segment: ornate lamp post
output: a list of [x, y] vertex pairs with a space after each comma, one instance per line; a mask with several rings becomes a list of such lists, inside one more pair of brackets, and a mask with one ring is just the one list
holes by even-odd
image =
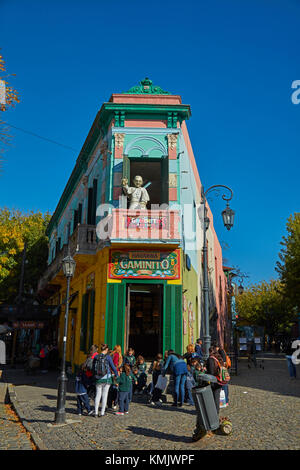
[[75, 271], [76, 263], [70, 254], [70, 250], [68, 247], [68, 254], [62, 261], [62, 266], [64, 274], [67, 279], [66, 306], [65, 317], [64, 329], [63, 346], [62, 361], [61, 370], [61, 374], [58, 380], [59, 383], [58, 388], [57, 405], [57, 409], [55, 415], [55, 424], [64, 424], [66, 421], [65, 405], [66, 397], [66, 388], [67, 378], [65, 369], [66, 357], [66, 347], [67, 335], [68, 323], [70, 288], [70, 281], [73, 276]]
[[233, 191], [229, 187], [222, 185], [215, 185], [208, 188], [204, 193], [204, 189], [202, 188], [202, 202], [204, 209], [203, 237], [203, 262], [204, 276], [203, 285], [204, 315], [204, 359], [207, 359], [209, 355], [209, 350], [211, 342], [211, 338], [209, 328], [209, 300], [208, 269], [208, 264], [207, 255], [208, 251], [207, 247], [206, 232], [209, 227], [209, 219], [207, 215], [206, 198], [207, 194], [211, 191], [215, 190], [219, 188], [224, 188], [230, 192], [229, 198], [223, 194], [222, 197], [227, 203], [226, 208], [222, 212], [222, 216], [225, 227], [229, 230], [232, 228], [234, 221], [234, 217], [235, 213], [229, 206], [229, 202], [233, 196]]
[[240, 285], [238, 287], [238, 291], [239, 295], [242, 295], [244, 291], [244, 288], [242, 284], [240, 282]]

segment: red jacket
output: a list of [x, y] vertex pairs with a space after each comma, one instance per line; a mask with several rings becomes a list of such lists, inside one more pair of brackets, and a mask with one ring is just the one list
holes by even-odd
[[[85, 373], [87, 377], [92, 377], [93, 375], [92, 371], [86, 371]], [[98, 352], [95, 352], [91, 357], [93, 360], [97, 354], [98, 356]]]

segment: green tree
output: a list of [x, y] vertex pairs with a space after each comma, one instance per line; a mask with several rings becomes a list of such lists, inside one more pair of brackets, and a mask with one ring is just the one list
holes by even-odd
[[283, 286], [284, 295], [295, 309], [300, 309], [300, 213], [295, 213], [289, 217], [286, 225], [287, 235], [283, 237], [281, 242], [282, 248], [279, 254], [280, 261], [276, 262], [276, 270], [278, 273]]
[[253, 285], [245, 289], [244, 293], [236, 297], [236, 309], [239, 317], [237, 326], [246, 324], [251, 325], [263, 326], [265, 329], [265, 333], [269, 335], [272, 340], [278, 333], [288, 334], [296, 318], [294, 309], [285, 298], [283, 284], [278, 280], [272, 280], [268, 283], [264, 281], [258, 284]]
[[13, 302], [18, 294], [19, 288], [22, 260], [24, 247], [26, 242], [26, 260], [24, 282], [24, 292], [28, 294], [31, 290], [36, 291], [37, 283], [47, 264], [48, 240], [45, 231], [51, 217], [49, 213], [32, 212], [25, 214], [20, 211], [4, 208], [0, 210], [0, 303], [7, 302]]

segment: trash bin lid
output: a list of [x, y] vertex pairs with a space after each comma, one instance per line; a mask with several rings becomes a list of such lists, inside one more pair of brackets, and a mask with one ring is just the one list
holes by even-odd
[[215, 376], [208, 374], [201, 374], [199, 377], [200, 380], [201, 378], [201, 381], [216, 383], [217, 383], [217, 378]]

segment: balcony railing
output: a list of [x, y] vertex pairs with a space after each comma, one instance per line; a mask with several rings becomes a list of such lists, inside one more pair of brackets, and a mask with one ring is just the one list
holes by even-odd
[[[112, 243], [117, 242], [134, 242], [139, 240], [147, 243], [160, 242], [179, 243], [181, 238], [180, 233], [180, 216], [179, 211], [159, 210], [139, 210], [113, 209], [111, 214], [103, 222], [103, 228], [107, 229], [103, 233], [105, 238], [105, 232]], [[97, 234], [102, 239], [101, 231], [97, 230]]]
[[[73, 257], [77, 254], [95, 254], [97, 249], [97, 243], [96, 228], [94, 225], [78, 224], [78, 225], [69, 239], [69, 243], [70, 253]], [[40, 290], [57, 275], [60, 271], [62, 267], [62, 261], [64, 257], [68, 255], [68, 245], [64, 244], [61, 249], [56, 255], [40, 280], [39, 279], [38, 290]]]

